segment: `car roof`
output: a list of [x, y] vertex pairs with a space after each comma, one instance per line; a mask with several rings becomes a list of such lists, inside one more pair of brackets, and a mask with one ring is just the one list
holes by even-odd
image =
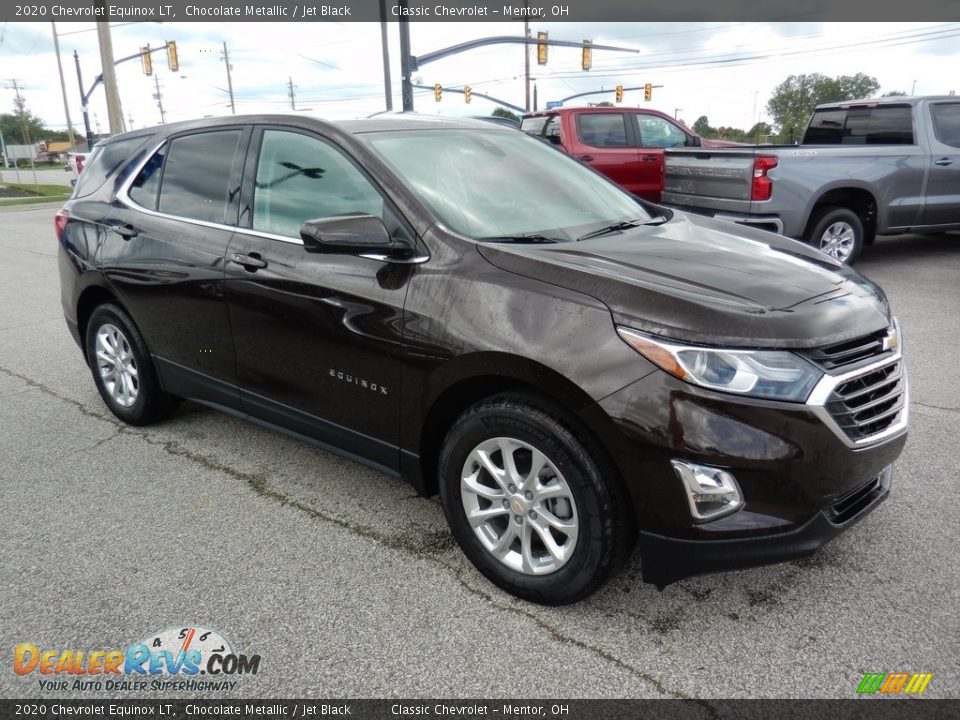
[[331, 127], [352, 134], [392, 131], [430, 130], [444, 129], [455, 130], [480, 129], [498, 132], [510, 132], [510, 127], [478, 119], [424, 115], [407, 112], [401, 113], [381, 113], [367, 118], [332, 121], [310, 114], [303, 113], [231, 115], [183, 121], [129, 132], [105, 138], [98, 143], [105, 145], [124, 139], [161, 134], [166, 136], [184, 131], [242, 124], [283, 124], [292, 122], [296, 125], [315, 124], [320, 128]]
[[956, 101], [960, 100], [957, 96], [945, 95], [940, 95], [936, 96], [889, 96], [873, 98], [840, 101], [821, 104], [815, 110], [848, 108], [856, 106], [899, 105], [915, 105], [924, 100], [939, 101]]

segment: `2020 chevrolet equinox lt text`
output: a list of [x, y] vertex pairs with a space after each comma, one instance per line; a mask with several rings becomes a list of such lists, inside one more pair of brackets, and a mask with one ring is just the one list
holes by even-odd
[[867, 514], [888, 496], [892, 465], [905, 443], [908, 406], [899, 330], [881, 290], [856, 271], [792, 239], [644, 204], [577, 161], [522, 133], [483, 122], [398, 115], [332, 124], [314, 119], [277, 115], [208, 119], [122, 134], [100, 143], [56, 222], [63, 308], [105, 403], [118, 418], [138, 426], [161, 419], [183, 397], [288, 433], [409, 481], [421, 494], [439, 493], [453, 534], [470, 560], [492, 582], [522, 598], [555, 605], [588, 596], [638, 545], [644, 579], [661, 587], [691, 574], [774, 562], [808, 554]]

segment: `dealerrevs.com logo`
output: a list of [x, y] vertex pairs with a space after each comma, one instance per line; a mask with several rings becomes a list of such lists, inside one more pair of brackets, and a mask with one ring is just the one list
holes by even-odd
[[238, 685], [238, 676], [256, 675], [260, 670], [261, 655], [237, 654], [232, 644], [216, 631], [197, 626], [164, 629], [125, 649], [66, 649], [44, 648], [32, 643], [22, 643], [15, 646], [13, 670], [17, 675], [37, 679], [40, 691], [197, 691], [208, 690], [231, 691]]

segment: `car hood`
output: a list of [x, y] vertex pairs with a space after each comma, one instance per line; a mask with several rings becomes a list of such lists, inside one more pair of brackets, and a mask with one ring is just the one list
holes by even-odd
[[668, 222], [654, 226], [644, 226], [575, 243], [539, 244], [482, 244], [477, 247], [488, 261], [502, 269], [590, 295], [609, 306], [615, 322], [658, 336], [695, 343], [747, 347], [811, 348], [866, 335], [890, 325], [888, 302], [879, 287], [853, 270], [797, 241], [752, 228], [676, 211]]

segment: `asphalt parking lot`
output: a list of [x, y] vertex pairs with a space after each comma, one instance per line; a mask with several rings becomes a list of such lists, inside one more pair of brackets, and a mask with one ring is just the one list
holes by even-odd
[[[787, 564], [686, 580], [661, 592], [640, 582], [638, 557], [599, 594], [580, 604], [556, 609], [522, 603], [496, 589], [470, 566], [452, 541], [437, 500], [419, 498], [403, 482], [271, 432], [190, 403], [164, 424], [144, 429], [123, 426], [104, 407], [61, 316], [52, 207], [0, 209], [0, 247], [6, 260], [0, 290], [0, 592], [0, 697], [71, 697], [41, 690], [35, 677], [19, 678], [11, 669], [14, 645], [25, 642], [58, 649], [124, 648], [161, 629], [195, 624], [220, 631], [240, 651], [262, 655], [260, 673], [242, 678], [231, 697], [827, 697], [849, 698], [866, 672], [930, 672], [929, 697], [960, 697], [960, 562], [960, 524], [955, 506], [960, 426], [960, 234], [882, 239], [866, 250], [858, 267], [887, 291], [903, 326], [912, 392], [912, 434], [895, 470], [892, 498], [869, 517], [811, 558]], [[123, 693], [74, 694], [84, 698]]]

